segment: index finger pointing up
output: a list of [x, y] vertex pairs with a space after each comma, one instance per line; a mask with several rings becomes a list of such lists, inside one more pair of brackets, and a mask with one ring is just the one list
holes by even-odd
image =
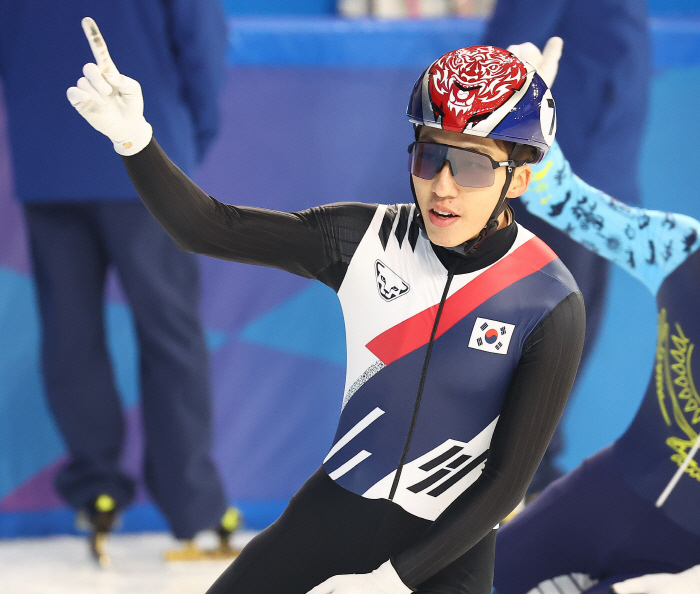
[[102, 74], [109, 73], [113, 73], [118, 74], [118, 71], [111, 58], [108, 51], [107, 46], [94, 20], [90, 17], [86, 17], [81, 20], [82, 27], [86, 36], [97, 64]]

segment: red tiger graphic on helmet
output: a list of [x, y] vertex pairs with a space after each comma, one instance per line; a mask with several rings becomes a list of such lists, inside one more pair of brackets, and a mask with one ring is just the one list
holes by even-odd
[[441, 115], [443, 129], [462, 132], [468, 123], [481, 121], [511, 97], [513, 93], [521, 88], [526, 79], [527, 71], [523, 63], [511, 53], [499, 48], [487, 46], [475, 46], [459, 49], [444, 55], [430, 67], [430, 78], [429, 93], [436, 119]]

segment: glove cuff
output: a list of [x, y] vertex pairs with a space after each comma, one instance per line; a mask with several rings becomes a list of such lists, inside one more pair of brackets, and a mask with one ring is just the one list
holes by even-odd
[[131, 156], [136, 154], [145, 148], [150, 142], [153, 136], [152, 126], [144, 119], [143, 120], [136, 132], [130, 139], [120, 142], [113, 142], [114, 150], [122, 156]]
[[375, 577], [375, 582], [380, 591], [389, 594], [412, 594], [413, 590], [404, 584], [392, 564], [389, 559], [371, 574]]

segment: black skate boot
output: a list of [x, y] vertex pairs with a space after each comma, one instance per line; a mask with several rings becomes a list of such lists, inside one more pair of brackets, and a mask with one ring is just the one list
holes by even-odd
[[231, 545], [231, 539], [234, 533], [242, 526], [243, 520], [242, 515], [238, 509], [234, 507], [229, 507], [223, 516], [216, 530], [219, 540], [219, 544], [218, 551], [224, 556], [237, 556], [240, 551], [233, 549]]
[[113, 530], [118, 518], [118, 512], [116, 502], [112, 497], [106, 494], [102, 494], [97, 497], [84, 509], [79, 511], [77, 522], [78, 526], [86, 529], [90, 532], [89, 543], [91, 556], [103, 569], [110, 566], [111, 560], [106, 550], [106, 543], [109, 533]]

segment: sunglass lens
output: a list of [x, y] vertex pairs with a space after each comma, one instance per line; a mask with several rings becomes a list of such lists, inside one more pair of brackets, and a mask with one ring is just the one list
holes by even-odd
[[443, 145], [420, 143], [416, 143], [413, 147], [411, 165], [411, 173], [423, 179], [429, 180], [433, 179], [442, 163], [446, 157], [448, 147]]
[[446, 159], [450, 164], [452, 173], [457, 184], [463, 187], [479, 188], [492, 186], [495, 179], [494, 170], [489, 159], [484, 155], [445, 145], [429, 143], [414, 143], [409, 161], [409, 168], [411, 173], [420, 178], [428, 180], [433, 179]]
[[495, 178], [495, 172], [488, 158], [483, 155], [464, 151], [457, 149], [450, 152], [449, 157], [455, 181], [458, 185], [465, 187], [478, 188], [489, 187], [493, 185]]

